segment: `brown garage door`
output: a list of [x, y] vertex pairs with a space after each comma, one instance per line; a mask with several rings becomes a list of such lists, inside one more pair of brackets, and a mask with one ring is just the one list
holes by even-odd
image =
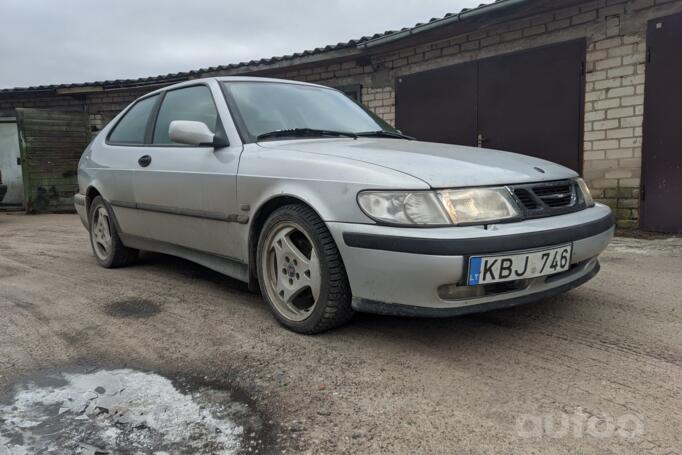
[[682, 233], [682, 129], [679, 124], [682, 117], [682, 61], [680, 57], [680, 43], [682, 43], [682, 14], [651, 21], [648, 26], [647, 39], [649, 57], [646, 69], [645, 105], [643, 151], [643, 166], [641, 227], [647, 230], [676, 233]]
[[480, 144], [485, 147], [513, 151], [547, 159], [580, 171], [582, 144], [582, 112], [584, 88], [583, 75], [583, 63], [585, 52], [585, 41], [581, 39], [407, 76], [399, 78], [396, 85], [396, 124], [399, 129], [422, 140], [468, 145]]
[[397, 79], [396, 104], [396, 124], [404, 133], [426, 141], [476, 146], [477, 62], [471, 62], [453, 66], [432, 70]]
[[484, 146], [496, 149], [502, 149], [534, 156], [549, 160], [579, 171], [582, 146], [582, 113], [583, 101], [582, 64], [585, 54], [585, 40], [579, 40], [484, 60], [479, 63], [479, 113], [478, 132], [485, 138]]

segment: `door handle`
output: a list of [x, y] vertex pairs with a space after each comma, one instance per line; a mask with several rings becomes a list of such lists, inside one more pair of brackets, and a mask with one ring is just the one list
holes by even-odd
[[142, 167], [146, 167], [150, 164], [151, 164], [152, 159], [150, 155], [144, 155], [138, 159], [138, 164]]

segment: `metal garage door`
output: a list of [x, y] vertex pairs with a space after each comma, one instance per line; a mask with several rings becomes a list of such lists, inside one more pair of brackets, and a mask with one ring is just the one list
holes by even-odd
[[477, 62], [472, 62], [410, 75], [397, 80], [396, 105], [396, 126], [405, 133], [426, 141], [476, 146]]
[[436, 70], [402, 77], [397, 80], [396, 105], [396, 124], [399, 129], [422, 140], [471, 145], [507, 150], [544, 158], [580, 171], [582, 144], [582, 113], [584, 91], [583, 64], [585, 53], [585, 41], [581, 39]]
[[480, 61], [479, 70], [478, 133], [482, 135], [485, 147], [522, 153], [554, 161], [580, 172], [580, 161], [582, 146], [582, 118], [584, 85], [582, 81], [582, 64], [585, 54], [585, 40], [579, 40]]
[[676, 233], [682, 233], [682, 129], [679, 124], [682, 117], [682, 61], [680, 57], [680, 43], [682, 43], [682, 14], [651, 21], [648, 26], [647, 39], [649, 57], [646, 68], [643, 155], [643, 166], [641, 227], [647, 230]]
[[23, 202], [23, 191], [22, 170], [19, 161], [20, 155], [17, 128], [16, 122], [12, 119], [0, 120], [0, 172], [2, 172], [2, 180], [8, 187], [7, 193], [0, 204], [2, 206], [20, 206]]

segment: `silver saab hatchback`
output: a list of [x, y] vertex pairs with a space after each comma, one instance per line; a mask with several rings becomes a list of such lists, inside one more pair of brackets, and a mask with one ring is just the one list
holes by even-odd
[[338, 91], [322, 86], [282, 80], [241, 77], [227, 77], [189, 81], [153, 92], [135, 101], [104, 128], [86, 149], [79, 163], [79, 191], [74, 204], [89, 233], [95, 258], [102, 267], [119, 267], [131, 263], [143, 249], [182, 257], [248, 283], [254, 292], [259, 289], [278, 321], [291, 330], [310, 334], [330, 329], [348, 321], [356, 311], [409, 316], [450, 316], [511, 306], [563, 293], [591, 279], [599, 270], [598, 256], [613, 237], [614, 223], [610, 208], [594, 202], [585, 184], [573, 170], [540, 159], [501, 151], [416, 141], [404, 135]]

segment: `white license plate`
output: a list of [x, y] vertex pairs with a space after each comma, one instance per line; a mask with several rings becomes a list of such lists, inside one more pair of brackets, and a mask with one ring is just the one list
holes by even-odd
[[548, 249], [509, 255], [485, 256], [476, 256], [470, 257], [469, 262], [468, 285], [478, 285], [524, 279], [553, 274], [565, 271], [569, 269], [571, 261], [572, 245], [570, 244]]

